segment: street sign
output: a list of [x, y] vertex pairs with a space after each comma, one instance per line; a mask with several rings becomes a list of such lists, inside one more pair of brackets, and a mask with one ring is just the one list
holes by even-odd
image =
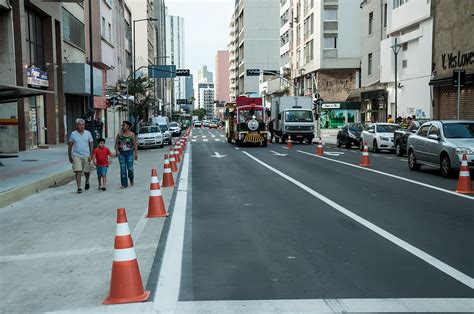
[[176, 76], [190, 76], [190, 70], [188, 69], [177, 69], [176, 72]]
[[187, 104], [188, 102], [188, 100], [186, 99], [177, 99], [176, 102], [179, 106], [180, 105]]
[[148, 74], [149, 78], [172, 78], [176, 77], [176, 65], [151, 65], [147, 68], [149, 69]]
[[247, 76], [259, 76], [260, 74], [260, 70], [258, 69], [247, 69], [246, 72]]
[[464, 86], [465, 82], [465, 69], [456, 69], [454, 70], [453, 71], [453, 86], [458, 86], [458, 77], [459, 79], [459, 84], [460, 86]]

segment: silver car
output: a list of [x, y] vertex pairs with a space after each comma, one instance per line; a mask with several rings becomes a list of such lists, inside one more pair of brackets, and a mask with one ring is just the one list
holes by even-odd
[[407, 142], [408, 154], [408, 165], [411, 170], [419, 170], [422, 164], [439, 168], [443, 177], [450, 177], [455, 171], [459, 170], [463, 154], [467, 155], [468, 163], [470, 167], [474, 166], [474, 121], [448, 120], [444, 121], [430, 121], [426, 122], [418, 129], [417, 133], [409, 137]]

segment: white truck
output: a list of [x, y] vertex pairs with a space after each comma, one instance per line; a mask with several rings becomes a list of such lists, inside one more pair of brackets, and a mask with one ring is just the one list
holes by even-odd
[[281, 97], [273, 98], [271, 108], [271, 117], [272, 119], [269, 124], [269, 128], [272, 138], [275, 137], [275, 141], [285, 143], [290, 135], [293, 142], [297, 141], [302, 143], [306, 140], [308, 145], [312, 143], [314, 136], [315, 127], [312, 109], [312, 98], [303, 96], [283, 96]]

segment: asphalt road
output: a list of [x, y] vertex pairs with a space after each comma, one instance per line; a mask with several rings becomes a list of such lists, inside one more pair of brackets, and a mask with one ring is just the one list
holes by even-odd
[[474, 198], [461, 196], [455, 193], [457, 179], [442, 179], [436, 170], [427, 169], [414, 173], [408, 169], [406, 159], [387, 153], [371, 155], [372, 171], [358, 167], [361, 153], [357, 150], [338, 149], [330, 144], [325, 147], [327, 153], [323, 159], [314, 155], [315, 145], [296, 145], [290, 150], [279, 144], [272, 144], [267, 147], [244, 147], [239, 149], [226, 141], [222, 130], [194, 129], [191, 137], [192, 151], [191, 174], [192, 188], [191, 205], [187, 213], [179, 301], [234, 300], [330, 299], [398, 298], [473, 298], [474, 254]]

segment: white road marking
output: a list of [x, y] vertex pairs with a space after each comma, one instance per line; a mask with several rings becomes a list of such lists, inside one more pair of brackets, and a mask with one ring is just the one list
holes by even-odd
[[471, 312], [474, 307], [474, 298], [404, 298], [370, 299], [321, 299], [255, 300], [203, 301], [179, 301], [176, 311], [182, 313], [281, 313], [297, 313], [301, 312], [314, 313], [335, 313], [358, 312], [370, 312], [374, 313], [391, 312], [407, 313], [420, 312]]
[[206, 138], [207, 136], [206, 135], [202, 135], [202, 138]]
[[197, 140], [196, 139], [192, 139], [191, 142], [196, 142]]
[[185, 155], [182, 167], [182, 171], [178, 188], [174, 209], [171, 218], [171, 222], [159, 277], [153, 305], [153, 310], [174, 312], [177, 304], [179, 295], [181, 278], [181, 269], [183, 253], [183, 248], [185, 228], [185, 223], [187, 199], [189, 174], [189, 148]]
[[226, 155], [222, 155], [217, 152], [215, 152], [215, 155], [211, 155], [211, 157], [220, 158], [226, 157]]
[[390, 160], [394, 160], [396, 158], [390, 157], [385, 157], [385, 158]]
[[239, 148], [237, 147], [234, 148], [237, 150], [239, 150]]
[[287, 156], [288, 154], [279, 153], [272, 150], [270, 152], [275, 156]]
[[462, 194], [424, 183], [416, 181], [395, 175], [387, 173], [382, 172], [377, 170], [352, 164], [347, 162], [342, 161], [324, 157], [298, 150], [298, 152], [308, 155], [339, 163], [356, 168], [363, 170], [372, 172], [390, 177], [397, 179], [415, 184], [439, 191], [443, 192], [460, 197], [469, 199], [474, 200], [473, 196]]
[[197, 138], [197, 136], [193, 136], [193, 138]]
[[225, 137], [225, 136], [221, 134], [220, 137]]
[[218, 138], [214, 139], [216, 141], [220, 142], [220, 139], [216, 139]]
[[208, 139], [204, 138], [206, 139], [203, 139], [204, 142], [208, 142]]
[[344, 152], [330, 152], [324, 151], [325, 156], [326, 155], [339, 157], [339, 156], [344, 154]]
[[388, 232], [365, 219], [359, 216], [333, 201], [293, 178], [265, 163], [243, 150], [243, 153], [258, 163], [277, 174], [289, 181], [338, 211], [359, 223], [384, 238], [436, 268], [474, 290], [474, 279], [419, 249], [405, 241]]

